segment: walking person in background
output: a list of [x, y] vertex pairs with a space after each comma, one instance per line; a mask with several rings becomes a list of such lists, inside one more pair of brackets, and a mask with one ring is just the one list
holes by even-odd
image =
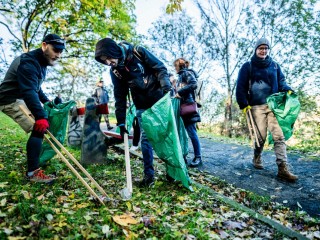
[[[40, 87], [46, 76], [47, 66], [53, 66], [60, 58], [65, 47], [65, 41], [55, 34], [48, 34], [43, 39], [41, 47], [35, 50], [23, 54], [15, 59], [11, 64], [0, 86], [0, 110], [17, 122], [24, 131], [31, 134], [26, 144], [28, 169], [26, 174], [27, 179], [34, 182], [41, 182], [48, 183], [54, 180], [54, 176], [47, 175], [39, 168], [40, 154], [45, 131], [49, 128], [48, 118], [47, 113], [41, 105], [49, 100]], [[21, 109], [22, 107], [30, 110], [35, 119], [35, 123], [31, 122]]]
[[57, 104], [55, 105], [62, 103], [62, 100], [61, 95], [59, 92], [58, 94], [54, 100], [54, 104]]
[[[108, 104], [109, 102], [109, 97], [108, 92], [104, 85], [104, 82], [101, 80], [97, 82], [97, 87], [95, 90], [93, 95], [91, 96], [95, 98], [97, 104]], [[104, 118], [107, 126], [108, 130], [110, 130], [113, 128], [110, 124], [108, 116], [108, 114], [101, 114], [99, 116], [99, 122], [101, 122], [102, 115], [103, 115]]]
[[266, 38], [261, 38], [256, 43], [254, 47], [254, 54], [252, 57], [250, 62], [246, 62], [240, 69], [237, 81], [236, 94], [236, 98], [240, 108], [246, 114], [249, 108], [251, 109], [254, 121], [254, 126], [257, 130], [260, 147], [259, 148], [255, 142], [253, 161], [253, 166], [258, 169], [263, 169], [263, 162], [261, 156], [267, 135], [267, 129], [271, 132], [274, 142], [274, 150], [276, 157], [276, 161], [278, 168], [278, 177], [290, 181], [294, 181], [298, 179], [298, 177], [289, 171], [287, 161], [286, 145], [284, 136], [282, 131], [273, 112], [269, 108], [266, 101], [267, 97], [275, 93], [288, 91], [289, 95], [293, 91], [287, 84], [284, 76], [278, 63], [274, 62], [272, 58], [269, 56], [270, 44]]
[[171, 85], [169, 79], [167, 70], [164, 64], [150, 52], [146, 49], [140, 46], [134, 46], [130, 43], [124, 42], [118, 44], [113, 40], [109, 38], [103, 38], [96, 44], [95, 59], [101, 63], [111, 67], [110, 72], [114, 88], [115, 104], [115, 112], [117, 120], [117, 125], [120, 129], [120, 133], [122, 137], [128, 132], [125, 126], [127, 103], [127, 97], [129, 93], [129, 88], [131, 93], [133, 102], [136, 107], [136, 115], [141, 131], [141, 147], [144, 165], [144, 177], [139, 184], [140, 187], [147, 187], [154, 184], [153, 149], [141, 125], [141, 116], [144, 111], [151, 107], [167, 93], [171, 91]]
[[[195, 91], [197, 88], [197, 73], [193, 70], [189, 68], [190, 63], [183, 58], [179, 58], [174, 61], [174, 66], [179, 77], [177, 84], [177, 92], [175, 96], [176, 97], [181, 99], [181, 104], [188, 103], [195, 103]], [[194, 158], [189, 164], [190, 167], [197, 167], [202, 165], [201, 148], [199, 139], [196, 127], [196, 123], [201, 121], [200, 115], [198, 111], [197, 111], [192, 114], [186, 116], [182, 116], [183, 121], [189, 137], [192, 143], [194, 151]]]

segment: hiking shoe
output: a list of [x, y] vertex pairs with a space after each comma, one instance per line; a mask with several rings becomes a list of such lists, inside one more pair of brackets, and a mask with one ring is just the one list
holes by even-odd
[[154, 183], [155, 181], [153, 175], [152, 177], [144, 176], [144, 178], [139, 182], [138, 183], [138, 187], [142, 188], [145, 187], [150, 187], [155, 184]]
[[39, 169], [36, 169], [33, 174], [32, 176], [27, 176], [27, 179], [32, 182], [46, 183], [50, 183], [54, 181], [55, 179], [56, 178], [52, 175], [45, 175], [43, 170]]
[[256, 169], [264, 169], [262, 160], [261, 159], [261, 155], [257, 155], [257, 156], [255, 155], [252, 161], [253, 165]]
[[289, 171], [288, 166], [286, 162], [283, 162], [278, 165], [278, 172], [277, 176], [280, 178], [284, 180], [293, 182], [297, 180], [299, 176], [295, 175]]
[[195, 157], [191, 162], [189, 165], [189, 167], [194, 168], [202, 165], [202, 161], [201, 157]]

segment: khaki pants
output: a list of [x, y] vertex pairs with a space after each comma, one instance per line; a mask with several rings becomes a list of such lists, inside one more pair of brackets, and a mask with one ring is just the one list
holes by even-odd
[[282, 131], [274, 114], [269, 108], [267, 104], [252, 106], [251, 110], [253, 118], [257, 128], [257, 133], [260, 145], [260, 147], [255, 146], [254, 152], [255, 156], [262, 154], [264, 144], [266, 140], [267, 134], [267, 128], [271, 132], [274, 142], [274, 150], [276, 157], [276, 162], [278, 165], [282, 162], [286, 162], [287, 160], [286, 148], [285, 139]]
[[30, 118], [23, 113], [20, 108], [20, 106], [24, 106], [27, 110], [28, 109], [24, 101], [19, 99], [17, 99], [16, 102], [9, 104], [0, 106], [0, 111], [1, 111], [10, 117], [17, 123], [18, 123], [23, 130], [27, 133], [31, 132], [33, 128], [34, 124], [30, 119]]

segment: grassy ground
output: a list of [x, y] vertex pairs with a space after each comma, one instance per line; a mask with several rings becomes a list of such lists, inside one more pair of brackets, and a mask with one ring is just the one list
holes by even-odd
[[[101, 184], [108, 194], [109, 200], [105, 201], [105, 207], [94, 201], [88, 192], [63, 163], [57, 158], [52, 159], [49, 165], [45, 170], [49, 173], [56, 173], [58, 177], [57, 181], [52, 185], [47, 185], [27, 182], [24, 178], [26, 170], [26, 157], [25, 146], [28, 136], [10, 119], [0, 112], [0, 239], [171, 239], [222, 239], [226, 238], [233, 239], [253, 238], [270, 239], [281, 239], [285, 237], [270, 227], [250, 217], [246, 212], [238, 211], [214, 198], [208, 190], [194, 186], [194, 192], [190, 192], [178, 183], [167, 183], [162, 165], [156, 167], [157, 180], [154, 187], [147, 189], [140, 189], [134, 186], [132, 199], [128, 201], [122, 201], [118, 191], [125, 187], [125, 167], [123, 154], [112, 149], [108, 151], [109, 164], [97, 166], [92, 164], [86, 168], [97, 181]], [[226, 183], [214, 178], [206, 179], [206, 174], [193, 175], [193, 179], [209, 186], [213, 189], [254, 209], [265, 215], [278, 221], [311, 238], [319, 237], [319, 220], [311, 218], [302, 212], [291, 212], [281, 206], [274, 204], [265, 198], [240, 189], [236, 189]], [[141, 160], [132, 158], [133, 179], [142, 176], [143, 169]], [[80, 151], [76, 149], [68, 149], [76, 158], [80, 160]]]

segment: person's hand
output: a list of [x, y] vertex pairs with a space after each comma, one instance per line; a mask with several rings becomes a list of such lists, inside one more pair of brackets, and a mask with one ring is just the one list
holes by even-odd
[[165, 95], [169, 92], [170, 92], [172, 88], [171, 87], [167, 87], [162, 89], [163, 93], [163, 95]]
[[124, 124], [121, 124], [119, 125], [118, 126], [120, 130], [120, 134], [122, 138], [123, 140], [124, 138], [124, 133], [130, 134], [129, 133]]
[[249, 105], [242, 110], [245, 115], [250, 108], [251, 110], [251, 106]]
[[291, 95], [293, 91], [292, 90], [288, 90], [288, 94]]
[[42, 134], [44, 134], [49, 127], [49, 123], [47, 119], [39, 119], [35, 121], [34, 128], [33, 127], [34, 131], [38, 132]]
[[181, 96], [177, 93], [176, 92], [175, 98], [181, 98]]

